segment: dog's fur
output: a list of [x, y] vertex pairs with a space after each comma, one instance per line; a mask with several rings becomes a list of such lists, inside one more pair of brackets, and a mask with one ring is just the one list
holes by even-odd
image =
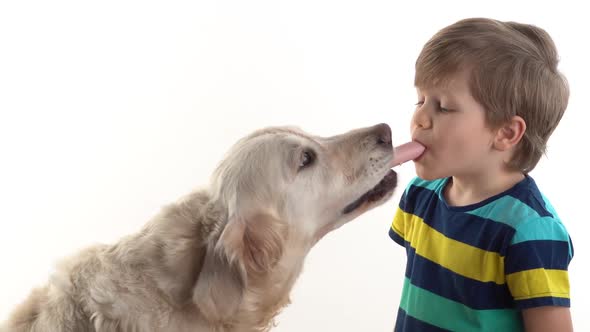
[[[14, 312], [0, 331], [75, 331], [266, 331], [274, 325], [273, 319], [289, 301], [289, 293], [302, 269], [304, 258], [313, 245], [325, 234], [389, 199], [395, 186], [395, 173], [389, 170], [393, 152], [389, 126], [382, 124], [373, 127], [354, 130], [342, 135], [326, 138], [311, 136], [296, 128], [269, 128], [257, 131], [239, 141], [220, 164], [213, 175], [208, 189], [199, 190], [166, 207], [138, 233], [124, 238], [114, 245], [102, 245], [91, 247], [60, 263], [47, 286], [35, 290]], [[378, 192], [363, 196], [384, 178]], [[363, 195], [360, 205], [348, 206]]]

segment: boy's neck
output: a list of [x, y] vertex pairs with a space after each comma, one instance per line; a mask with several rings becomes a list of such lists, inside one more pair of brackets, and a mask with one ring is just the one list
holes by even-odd
[[501, 171], [482, 174], [476, 174], [465, 176], [453, 176], [448, 182], [444, 189], [444, 196], [447, 203], [451, 206], [464, 206], [474, 204], [501, 193], [511, 188], [519, 182], [523, 180], [525, 176], [522, 172], [516, 171]]

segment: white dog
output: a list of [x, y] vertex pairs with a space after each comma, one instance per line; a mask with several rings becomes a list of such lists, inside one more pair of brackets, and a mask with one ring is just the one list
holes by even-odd
[[34, 290], [26, 301], [17, 308], [1, 331], [79, 332], [93, 331], [266, 331], [273, 326], [273, 319], [289, 301], [289, 293], [301, 271], [305, 256], [317, 241], [327, 233], [389, 199], [396, 184], [396, 174], [390, 169], [393, 153], [390, 128], [383, 124], [328, 138], [314, 137], [294, 128], [269, 128], [257, 131], [238, 142], [214, 172], [209, 188], [196, 191], [165, 208], [138, 233], [124, 238], [115, 244], [91, 247], [60, 263], [57, 272], [45, 287]]

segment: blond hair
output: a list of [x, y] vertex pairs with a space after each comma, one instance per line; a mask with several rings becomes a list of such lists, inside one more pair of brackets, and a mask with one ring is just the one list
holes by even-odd
[[554, 42], [545, 30], [532, 25], [481, 18], [472, 18], [459, 21], [442, 29], [425, 44], [416, 62], [415, 86], [425, 88], [445, 83], [453, 74], [463, 70], [470, 71], [470, 91], [475, 100], [482, 104], [486, 110], [486, 121], [490, 127], [497, 128], [517, 115], [523, 118], [527, 125], [524, 136], [517, 146], [508, 167], [528, 173], [534, 168], [546, 150], [547, 141], [559, 122], [567, 106], [569, 95], [569, 90], [566, 78], [557, 69], [558, 55]]

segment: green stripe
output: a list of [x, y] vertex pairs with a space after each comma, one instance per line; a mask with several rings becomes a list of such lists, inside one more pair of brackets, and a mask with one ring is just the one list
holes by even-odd
[[568, 241], [569, 237], [564, 227], [558, 219], [551, 217], [542, 217], [533, 209], [521, 201], [510, 196], [504, 196], [491, 203], [469, 212], [470, 214], [502, 223], [514, 228], [517, 231], [513, 239], [512, 244], [534, 240], [545, 240]]
[[404, 283], [402, 299], [400, 306], [407, 314], [417, 319], [438, 327], [455, 331], [522, 331], [523, 329], [519, 312], [512, 309], [474, 310], [460, 303], [445, 298], [415, 286], [411, 284], [407, 277]]
[[492, 202], [481, 207], [468, 212], [471, 214], [505, 224], [514, 228], [518, 228], [521, 223], [540, 218], [540, 215], [533, 209], [519, 200], [507, 195], [499, 198]]
[[540, 193], [542, 198], [544, 202], [545, 209], [554, 216], [557, 217], [557, 214], [554, 208], [551, 204], [547, 198], [544, 194]]
[[432, 181], [423, 180], [418, 177], [415, 177], [409, 184], [406, 188], [406, 193], [411, 186], [415, 186], [420, 187], [431, 190], [436, 192], [437, 188], [439, 188], [447, 179], [445, 178]]
[[559, 219], [559, 224], [562, 229], [563, 235], [563, 237], [567, 238], [567, 240], [569, 243], [569, 252], [570, 260], [573, 256], [573, 249], [572, 244], [570, 240], [569, 233], [568, 235], [567, 231], [561, 222], [561, 220], [556, 212], [554, 208], [547, 198], [547, 197], [542, 194], [541, 194], [545, 204], [545, 208], [554, 216]]
[[523, 224], [519, 227], [511, 243], [511, 244], [522, 243], [520, 242], [539, 240], [551, 240], [569, 242], [569, 236], [564, 226], [560, 222], [553, 218], [549, 217], [544, 217]]

